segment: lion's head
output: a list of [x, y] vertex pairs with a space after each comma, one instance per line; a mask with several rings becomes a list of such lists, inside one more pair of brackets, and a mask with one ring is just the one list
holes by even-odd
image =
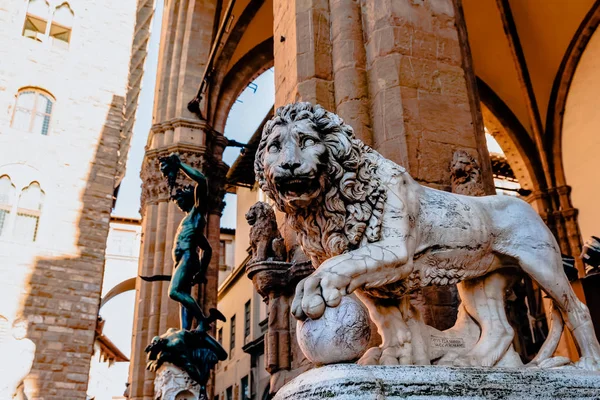
[[268, 204], [264, 202], [259, 201], [254, 204], [248, 211], [245, 215], [245, 217], [249, 225], [252, 226], [259, 222], [263, 224], [268, 223], [274, 221], [276, 225], [276, 218], [275, 213], [272, 207]]
[[354, 138], [353, 129], [338, 116], [317, 105], [306, 103], [294, 103], [277, 109], [275, 116], [265, 124], [256, 155], [254, 166], [257, 180], [261, 188], [275, 203], [278, 209], [286, 214], [287, 220], [298, 233], [303, 248], [313, 259], [313, 263], [319, 264], [325, 259], [344, 252], [357, 246], [366, 232], [370, 239], [379, 236], [379, 221], [370, 221], [373, 210], [385, 195], [376, 174], [378, 154]]
[[467, 152], [463, 150], [457, 150], [454, 154], [450, 167], [452, 184], [452, 191], [455, 193], [479, 196], [485, 194], [481, 180], [481, 174], [479, 165], [476, 159]]

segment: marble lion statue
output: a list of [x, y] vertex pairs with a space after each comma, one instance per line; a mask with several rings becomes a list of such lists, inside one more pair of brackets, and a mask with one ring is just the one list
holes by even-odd
[[256, 262], [269, 260], [278, 261], [285, 261], [286, 257], [286, 251], [284, 242], [278, 228], [275, 213], [271, 206], [264, 202], [259, 201], [253, 205], [245, 215], [246, 220], [251, 227], [249, 236], [252, 252], [252, 262]]
[[255, 159], [255, 173], [260, 187], [285, 215], [286, 221], [296, 232], [304, 251], [311, 259], [317, 270], [298, 284], [291, 311], [297, 319], [320, 318], [327, 307], [336, 307], [344, 296], [355, 293], [365, 305], [382, 338], [381, 346], [369, 349], [358, 362], [365, 364], [429, 364], [432, 356], [415, 350], [419, 341], [419, 325], [405, 295], [423, 286], [458, 284], [462, 302], [459, 317], [467, 329], [478, 326], [473, 345], [451, 361], [455, 366], [497, 366], [512, 345], [514, 333], [505, 315], [504, 294], [516, 271], [520, 270], [535, 280], [552, 299], [558, 321], [553, 322], [548, 339], [533, 362], [535, 366], [553, 355], [563, 323], [571, 330], [581, 352], [579, 363], [583, 368], [598, 370], [600, 366], [600, 346], [596, 338], [588, 309], [576, 296], [564, 273], [559, 248], [552, 234], [538, 215], [525, 201], [509, 196], [470, 197], [437, 190], [420, 185], [400, 166], [387, 159], [355, 138], [351, 127], [335, 114], [311, 103], [295, 103], [279, 108], [273, 118], [265, 124]]

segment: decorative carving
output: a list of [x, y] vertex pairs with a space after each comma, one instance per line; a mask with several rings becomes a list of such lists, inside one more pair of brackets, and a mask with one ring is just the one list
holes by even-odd
[[481, 171], [479, 166], [477, 160], [464, 150], [457, 150], [454, 154], [450, 167], [451, 173], [451, 182], [452, 192], [454, 193], [473, 196], [484, 196], [486, 193], [481, 178]]
[[0, 399], [13, 399], [32, 367], [35, 355], [36, 347], [34, 343], [26, 337], [29, 322], [25, 319], [17, 319], [13, 322], [11, 332], [4, 332], [4, 336], [0, 338], [0, 377]]
[[252, 251], [252, 258], [251, 263], [262, 261], [286, 261], [286, 251], [284, 242], [277, 226], [275, 214], [271, 206], [263, 202], [256, 202], [244, 216], [251, 227], [250, 232], [250, 243]]
[[[514, 333], [507, 321], [504, 309], [504, 294], [512, 282], [515, 268], [525, 272], [547, 292], [554, 304], [553, 321], [548, 338], [532, 363], [538, 366], [550, 366], [565, 320], [582, 353], [577, 366], [594, 370], [600, 369], [600, 346], [595, 337], [588, 310], [577, 298], [564, 273], [558, 245], [551, 232], [528, 204], [512, 196], [460, 196], [419, 185], [405, 170], [354, 138], [352, 129], [338, 116], [310, 103], [298, 103], [279, 108], [274, 118], [266, 123], [255, 160], [255, 171], [261, 188], [285, 214], [286, 222], [297, 231], [304, 250], [318, 268], [313, 274], [297, 285], [292, 312], [298, 319], [319, 318], [327, 307], [338, 307], [343, 296], [354, 292], [366, 306], [383, 339], [382, 346], [367, 351], [360, 362], [367, 364], [428, 364], [435, 360], [439, 363], [460, 366], [522, 366], [521, 362], [511, 345]], [[405, 295], [418, 288], [428, 285], [446, 285], [460, 282], [459, 293], [464, 305], [453, 328], [442, 332], [425, 325]]]
[[[159, 168], [160, 164], [160, 159], [168, 155], [167, 149], [154, 152], [147, 152], [146, 156], [142, 164], [140, 175], [142, 182], [141, 205], [141, 214], [143, 214], [146, 204], [150, 204], [162, 201], [169, 201], [172, 191], [192, 184], [194, 182], [185, 175], [178, 175], [172, 187], [169, 187], [169, 185], [162, 175]], [[205, 165], [205, 158], [201, 153], [192, 151], [182, 151], [178, 153], [181, 160], [195, 169], [206, 170]]]
[[163, 365], [157, 370], [154, 382], [154, 400], [203, 400], [207, 397], [201, 397], [201, 392], [200, 387], [185, 371], [174, 365], [168, 363]]

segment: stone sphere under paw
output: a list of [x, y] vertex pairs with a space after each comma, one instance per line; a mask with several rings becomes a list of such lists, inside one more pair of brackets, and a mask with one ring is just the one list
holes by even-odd
[[355, 361], [361, 357], [367, 349], [371, 335], [370, 325], [368, 313], [357, 300], [348, 296], [344, 296], [337, 308], [327, 307], [322, 317], [318, 319], [309, 319], [297, 322], [297, 339], [300, 347], [306, 357], [315, 364], [322, 365]]

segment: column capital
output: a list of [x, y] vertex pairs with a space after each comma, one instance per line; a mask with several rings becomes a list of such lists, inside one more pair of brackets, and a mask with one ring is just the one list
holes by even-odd
[[[205, 171], [205, 147], [194, 146], [183, 144], [176, 144], [158, 149], [147, 150], [142, 165], [140, 176], [142, 180], [141, 207], [140, 212], [143, 216], [146, 205], [169, 200], [171, 192], [166, 180], [160, 171], [160, 167], [159, 158], [168, 155], [173, 152], [177, 152], [180, 156], [181, 160], [192, 167]], [[183, 187], [194, 183], [183, 174], [179, 173], [177, 178], [174, 189]]]
[[229, 171], [229, 166], [223, 161], [209, 156], [204, 163], [203, 167], [208, 179], [209, 195], [208, 213], [221, 216], [225, 206], [224, 197], [226, 192], [225, 188], [227, 172]]

